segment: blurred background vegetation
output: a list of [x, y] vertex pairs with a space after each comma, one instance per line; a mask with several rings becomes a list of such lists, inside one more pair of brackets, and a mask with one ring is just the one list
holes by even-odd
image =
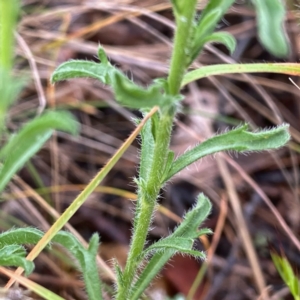
[[[149, 290], [148, 298], [157, 300], [182, 294], [184, 299], [228, 299], [232, 300], [257, 299], [253, 276], [258, 272], [250, 267], [238, 230], [239, 223], [229, 204], [230, 200], [240, 204], [254, 245], [265, 287], [270, 291], [271, 299], [292, 299], [276, 270], [271, 258], [270, 250], [285, 256], [296, 270], [300, 268], [300, 254], [291, 241], [291, 237], [285, 235], [277, 219], [265, 203], [270, 200], [298, 239], [300, 231], [299, 172], [300, 113], [299, 90], [285, 75], [269, 74], [243, 75], [239, 74], [205, 79], [189, 85], [183, 92], [186, 98], [173, 132], [172, 147], [177, 154], [184, 152], [188, 146], [245, 121], [251, 123], [254, 128], [270, 126], [285, 122], [290, 123], [293, 140], [289, 146], [272, 153], [259, 153], [243, 156], [230, 155], [226, 158], [231, 168], [223, 168], [217, 159], [207, 158], [182, 172], [163, 191], [150, 239], [154, 241], [167, 235], [193, 203], [197, 194], [202, 191], [213, 201], [214, 209], [206, 225], [216, 233], [194, 246], [208, 251], [208, 261], [204, 263], [186, 257], [176, 256]], [[1, 231], [17, 226], [33, 226], [46, 231], [54, 219], [43, 207], [44, 201], [52, 205], [58, 212], [62, 212], [118, 148], [134, 128], [133, 118], [140, 117], [139, 112], [126, 110], [116, 103], [110, 90], [97, 81], [80, 79], [51, 86], [49, 79], [56, 66], [69, 59], [97, 60], [96, 53], [100, 42], [113, 63], [122, 69], [139, 84], [146, 85], [154, 78], [166, 75], [171, 48], [174, 24], [169, 1], [147, 0], [115, 0], [107, 1], [85, 0], [22, 0], [16, 38], [14, 73], [27, 79], [27, 83], [16, 104], [9, 110], [7, 127], [13, 133], [23, 124], [46, 108], [70, 110], [81, 124], [80, 136], [76, 137], [58, 131], [43, 148], [19, 173], [1, 195], [0, 226]], [[87, 241], [95, 230], [101, 237], [101, 257], [108, 263], [115, 256], [121, 263], [125, 261], [130, 236], [135, 188], [132, 179], [137, 173], [139, 141], [135, 141], [102, 185], [72, 219], [71, 224]], [[249, 1], [237, 1], [218, 27], [235, 35], [238, 42], [237, 49], [231, 57], [223, 46], [208, 45], [198, 60], [199, 65], [239, 62], [298, 62], [300, 50], [299, 27], [299, 1], [286, 1], [288, 11], [286, 15], [286, 31], [291, 43], [289, 57], [280, 60], [270, 55], [258, 42], [255, 14]], [[57, 248], [52, 253], [46, 252], [37, 258], [35, 271], [30, 278], [68, 299], [85, 299], [83, 286], [71, 260], [66, 260], [66, 253]], [[107, 288], [110, 289], [111, 279], [106, 278]], [[199, 1], [199, 11], [206, 2]], [[291, 78], [296, 84], [300, 83], [298, 78]], [[2, 286], [7, 279], [1, 276]]]

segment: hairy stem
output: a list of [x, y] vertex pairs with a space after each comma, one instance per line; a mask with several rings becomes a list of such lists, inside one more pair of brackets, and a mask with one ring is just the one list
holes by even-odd
[[119, 287], [117, 298], [117, 300], [125, 300], [130, 299], [129, 294], [139, 263], [138, 256], [139, 258], [143, 250], [151, 222], [152, 216], [155, 208], [157, 196], [161, 187], [161, 181], [164, 169], [166, 158], [168, 151], [170, 139], [170, 133], [172, 126], [175, 111], [174, 108], [171, 112], [167, 112], [165, 115], [161, 116], [160, 124], [160, 128], [164, 128], [158, 134], [155, 148], [154, 149], [154, 154], [153, 163], [150, 170], [150, 175], [148, 181], [140, 185], [139, 190], [138, 207], [135, 218], [136, 222], [132, 238], [130, 250], [123, 276], [123, 280]]
[[195, 9], [197, 0], [177, 0], [178, 4], [175, 12], [176, 22], [177, 26], [174, 39], [174, 46], [170, 66], [170, 70], [168, 79], [169, 91], [171, 95], [176, 95], [179, 93], [182, 79], [186, 69], [187, 63], [189, 59], [190, 54], [191, 38], [192, 30], [193, 32]]
[[[171, 135], [172, 128], [174, 117], [176, 113], [176, 106], [172, 105], [168, 110], [164, 109], [161, 113], [158, 127], [159, 131], [156, 137], [152, 164], [149, 168], [149, 179], [145, 182], [139, 181], [139, 191], [138, 204], [136, 212], [134, 231], [131, 242], [131, 245], [127, 261], [121, 282], [119, 282], [117, 300], [126, 300], [130, 299], [131, 290], [137, 270], [139, 266], [139, 262], [138, 258], [143, 251], [147, 236], [150, 226], [156, 203], [157, 197], [162, 185], [162, 178], [167, 157]], [[182, 79], [186, 68], [187, 56], [189, 49], [189, 42], [191, 38], [191, 29], [194, 17], [196, 4], [197, 0], [186, 0], [185, 2], [181, 1], [181, 7], [177, 6], [176, 17], [177, 28], [175, 34], [174, 47], [171, 62], [170, 73], [168, 79], [169, 93], [175, 96], [179, 94]]]

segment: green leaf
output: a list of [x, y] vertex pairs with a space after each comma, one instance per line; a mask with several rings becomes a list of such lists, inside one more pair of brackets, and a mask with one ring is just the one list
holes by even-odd
[[202, 50], [206, 42], [211, 42], [214, 40], [207, 40], [213, 33], [218, 23], [232, 4], [233, 4], [234, 0], [210, 0], [203, 11], [200, 16], [197, 26], [196, 26], [193, 40], [192, 53], [190, 59], [189, 64], [193, 62]]
[[278, 57], [287, 57], [289, 53], [288, 39], [285, 30], [284, 26], [285, 10], [284, 4], [282, 0], [252, 0], [252, 1], [256, 8], [257, 14], [258, 32], [259, 38], [264, 47], [272, 54]]
[[0, 151], [0, 159], [5, 161], [0, 171], [0, 191], [2, 191], [17, 171], [21, 169], [24, 165], [43, 145], [50, 137], [54, 129], [63, 130], [75, 134], [78, 130], [78, 124], [70, 113], [62, 111], [50, 111], [34, 119], [25, 125], [17, 134], [12, 136], [5, 146]]
[[109, 66], [110, 64], [107, 56], [103, 48], [104, 47], [99, 46], [98, 51], [98, 57], [101, 62], [104, 66]]
[[236, 0], [210, 0], [201, 14], [199, 22], [200, 21], [208, 14], [212, 11], [216, 9], [221, 9], [222, 13], [222, 17], [231, 6], [234, 2]]
[[30, 275], [34, 269], [34, 263], [31, 261], [26, 260], [25, 255], [26, 257], [26, 251], [23, 246], [17, 245], [6, 245], [0, 249], [0, 265], [3, 266], [7, 266], [22, 267], [25, 271], [26, 276]]
[[197, 238], [203, 235], [209, 235], [213, 234], [213, 231], [211, 229], [207, 228], [203, 228], [201, 229], [195, 233], [195, 238]]
[[248, 132], [248, 125], [244, 125], [226, 133], [218, 135], [207, 140], [185, 153], [175, 160], [170, 171], [164, 180], [165, 182], [180, 171], [189, 165], [203, 157], [222, 151], [232, 151], [243, 152], [267, 150], [275, 149], [284, 146], [289, 141], [290, 137], [288, 130], [289, 125], [285, 124], [269, 130], [265, 130], [258, 132]]
[[192, 256], [194, 257], [198, 257], [202, 259], [205, 259], [206, 255], [202, 252], [192, 250], [194, 240], [190, 238], [176, 237], [167, 237], [155, 243], [142, 252], [142, 256], [145, 257], [147, 253], [148, 254], [157, 253], [162, 253], [169, 249], [174, 251], [173, 255], [177, 253], [187, 254]]
[[198, 227], [203, 223], [208, 216], [211, 210], [211, 204], [208, 198], [201, 193], [197, 198], [196, 206], [186, 213], [183, 220], [179, 226], [175, 229], [173, 234], [170, 236], [175, 237], [195, 238], [195, 232], [197, 237], [198, 237], [201, 232], [197, 231]]
[[191, 250], [194, 242], [193, 239], [186, 238], [180, 237], [166, 237], [156, 242], [143, 251], [143, 254], [146, 254], [158, 252], [163, 252], [167, 249], [171, 249], [176, 251], [177, 252], [181, 252], [181, 250]]
[[112, 73], [112, 85], [115, 94], [116, 100], [125, 106], [136, 109], [150, 109], [155, 106], [166, 107], [170, 106], [172, 103], [177, 102], [182, 99], [182, 96], [174, 96], [168, 95], [163, 93], [163, 88], [160, 82], [156, 82], [151, 85], [146, 89], [137, 85], [130, 80], [119, 72]]
[[170, 259], [174, 254], [176, 250], [168, 249], [163, 254], [161, 253], [154, 254], [153, 256], [147, 264], [147, 265], [139, 276], [132, 289], [130, 293], [130, 300], [137, 300], [141, 299], [141, 296], [149, 285], [153, 279], [160, 271], [163, 267]]
[[17, 245], [7, 245], [0, 249], [0, 265], [3, 266], [12, 266], [25, 268], [24, 269], [27, 277], [33, 271], [34, 267], [34, 263], [25, 259], [26, 253], [26, 251], [23, 246]]
[[236, 47], [236, 40], [233, 35], [227, 32], [215, 32], [208, 36], [203, 39], [203, 44], [210, 43], [218, 43], [222, 44], [227, 47], [231, 54], [233, 53]]
[[222, 11], [219, 7], [210, 11], [204, 15], [202, 16], [201, 14], [201, 18], [198, 24], [195, 29], [193, 43], [191, 57], [189, 63], [189, 64], [193, 62], [202, 50], [204, 46], [204, 40], [206, 37], [211, 35], [222, 16]]
[[278, 272], [285, 283], [289, 288], [291, 293], [294, 297], [295, 300], [300, 300], [300, 286], [299, 281], [287, 259], [276, 254], [271, 252], [271, 256], [274, 264]]
[[81, 243], [77, 239], [77, 238], [70, 233], [63, 231], [59, 231], [52, 241], [60, 244], [66, 248], [75, 257], [78, 262], [78, 266], [81, 272], [82, 272], [89, 299], [90, 300], [99, 300], [103, 299], [102, 297], [101, 280], [99, 276], [96, 261], [96, 257], [98, 252], [99, 244], [99, 238], [98, 234], [94, 234], [90, 240], [88, 249], [85, 249]]
[[51, 80], [52, 83], [65, 80], [76, 78], [93, 78], [98, 80], [105, 84], [110, 84], [110, 77], [109, 73], [115, 71], [115, 68], [108, 64], [102, 64], [90, 61], [80, 60], [72, 60], [66, 62], [62, 64], [56, 69], [52, 75]]
[[[196, 206], [186, 213], [183, 221], [174, 231], [167, 239], [173, 239], [173, 241], [178, 239], [182, 242], [182, 238], [189, 240], [194, 238], [200, 236], [203, 231], [204, 234], [208, 233], [206, 229], [201, 232], [197, 230], [198, 228], [207, 217], [211, 210], [211, 204], [207, 197], [202, 194], [200, 194], [197, 199]], [[137, 281], [134, 285], [130, 294], [130, 300], [138, 300], [147, 287], [153, 279], [176, 252], [178, 250], [167, 247], [163, 253], [159, 252], [153, 255], [146, 267], [142, 271]], [[185, 253], [189, 255], [198, 257], [205, 258], [205, 254], [201, 252], [190, 250], [186, 248]], [[163, 243], [163, 240], [160, 242]]]
[[117, 279], [117, 284], [118, 286], [122, 286], [123, 284], [123, 273], [120, 266], [119, 265], [116, 259], [113, 259], [113, 268], [114, 268]]
[[75, 78], [93, 78], [98, 80], [105, 84], [111, 85], [114, 91], [116, 100], [123, 105], [135, 109], [150, 109], [157, 105], [161, 107], [168, 107], [173, 103], [182, 100], [182, 96], [171, 96], [165, 93], [166, 80], [161, 79], [155, 80], [153, 84], [146, 88], [141, 87], [137, 85], [120, 71], [111, 65], [102, 47], [98, 48], [98, 56], [102, 63], [98, 63], [90, 61], [76, 60], [66, 62], [60, 65], [54, 72], [51, 79], [52, 83], [63, 80]]
[[37, 228], [25, 227], [27, 228], [22, 228], [12, 229], [1, 233], [0, 236], [0, 248], [1, 248], [7, 245], [15, 245], [32, 244], [34, 245], [38, 243], [39, 240], [43, 237], [44, 233], [40, 230], [36, 229]]
[[174, 160], [175, 154], [173, 151], [169, 150], [167, 159], [165, 167], [164, 173], [162, 177], [163, 178], [165, 178], [168, 174], [172, 166]]

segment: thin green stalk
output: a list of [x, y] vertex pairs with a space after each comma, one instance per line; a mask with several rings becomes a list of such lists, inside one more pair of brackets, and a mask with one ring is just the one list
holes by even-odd
[[[140, 184], [139, 191], [138, 208], [136, 211], [135, 222], [135, 229], [132, 238], [130, 250], [124, 272], [123, 271], [122, 282], [119, 282], [118, 292], [116, 300], [127, 300], [130, 294], [132, 285], [139, 263], [137, 259], [142, 252], [144, 247], [154, 211], [157, 197], [162, 184], [161, 181], [168, 152], [173, 122], [176, 111], [175, 106], [167, 110], [162, 112], [158, 128], [160, 129], [156, 139], [152, 165], [149, 171], [149, 180]], [[186, 0], [184, 4], [180, 4], [181, 7], [177, 6], [176, 17], [177, 28], [175, 34], [174, 47], [171, 62], [171, 66], [168, 81], [169, 93], [175, 96], [179, 94], [181, 83], [187, 64], [187, 57], [189, 49], [189, 42], [191, 35], [196, 5], [197, 0]]]
[[194, 70], [187, 73], [184, 77], [182, 83], [182, 87], [194, 81], [211, 76], [227, 74], [240, 73], [278, 73], [285, 74], [293, 76], [300, 76], [300, 70], [299, 63], [254, 63], [252, 64], [224, 64], [204, 66], [199, 69]]
[[165, 163], [170, 141], [171, 131], [173, 122], [174, 112], [171, 111], [162, 116], [158, 127], [164, 129], [159, 131], [154, 152], [153, 163], [151, 168], [148, 182], [143, 183], [140, 188], [138, 201], [139, 203], [139, 209], [136, 210], [136, 224], [132, 239], [130, 250], [123, 275], [123, 279], [122, 283], [119, 287], [118, 294], [116, 298], [118, 300], [127, 300], [138, 266], [139, 262], [136, 257], [139, 257], [143, 250], [155, 207], [158, 194], [161, 187], [161, 181], [163, 173], [163, 167]]
[[173, 51], [170, 66], [170, 70], [168, 79], [169, 91], [170, 95], [176, 95], [179, 93], [182, 79], [185, 72], [190, 52], [191, 32], [192, 34], [194, 23], [193, 25], [196, 8], [197, 0], [190, 0], [180, 1], [173, 0], [173, 2], [177, 2], [177, 5], [174, 4], [174, 8], [177, 26], [175, 34]]

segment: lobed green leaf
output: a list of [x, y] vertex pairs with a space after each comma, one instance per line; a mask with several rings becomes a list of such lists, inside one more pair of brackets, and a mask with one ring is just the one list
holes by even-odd
[[259, 38], [263, 46], [272, 54], [278, 57], [286, 57], [289, 53], [289, 49], [287, 35], [284, 27], [285, 9], [284, 4], [282, 0], [252, 0], [252, 1], [256, 8], [257, 21], [258, 25], [258, 32]]
[[226, 133], [218, 135], [207, 140], [185, 153], [175, 160], [167, 176], [163, 180], [164, 183], [180, 171], [189, 165], [203, 157], [222, 151], [232, 151], [243, 152], [267, 150], [275, 149], [284, 146], [289, 141], [290, 137], [288, 130], [289, 125], [285, 124], [269, 130], [265, 130], [258, 132], [248, 132], [248, 125], [244, 125]]

